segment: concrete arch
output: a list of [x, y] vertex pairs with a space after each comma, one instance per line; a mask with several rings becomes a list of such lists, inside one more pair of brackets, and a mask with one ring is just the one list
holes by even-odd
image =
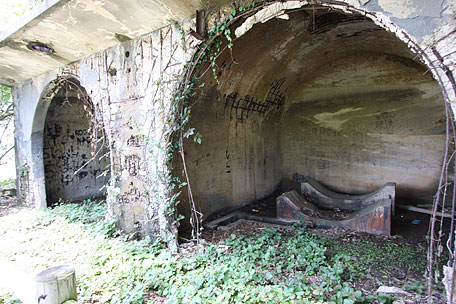
[[31, 140], [31, 149], [32, 161], [30, 165], [31, 177], [32, 183], [31, 187], [34, 188], [29, 192], [34, 194], [34, 199], [35, 207], [43, 208], [47, 208], [45, 181], [45, 174], [43, 160], [43, 141], [45, 121], [47, 113], [53, 97], [54, 97], [58, 90], [58, 85], [61, 78], [59, 77], [47, 84], [40, 97], [35, 109], [32, 125]]
[[[236, 37], [238, 38], [242, 36], [252, 28], [256, 24], [263, 23], [275, 18], [286, 16], [289, 11], [294, 11], [305, 8], [336, 10], [351, 14], [360, 14], [371, 20], [380, 27], [394, 34], [400, 40], [405, 43], [412, 52], [416, 54], [415, 59], [420, 59], [429, 69], [441, 88], [446, 101], [449, 102], [456, 99], [456, 84], [454, 74], [444, 61], [445, 55], [439, 53], [437, 49], [429, 43], [423, 48], [406, 30], [394, 22], [385, 13], [375, 10], [370, 10], [362, 6], [356, 1], [342, 1], [320, 0], [315, 3], [301, 0], [291, 0], [281, 1], [268, 2], [263, 8], [250, 17], [240, 26], [236, 30]], [[450, 37], [452, 33], [446, 35], [442, 34], [436, 35], [440, 37], [434, 42], [442, 42], [445, 38]], [[452, 111], [455, 112], [454, 106]]]
[[[106, 167], [106, 164], [90, 157], [92, 143], [89, 138], [91, 135], [87, 133], [90, 123], [86, 113], [95, 109], [90, 109], [92, 103], [84, 87], [80, 85], [79, 79], [75, 76], [60, 76], [46, 85], [36, 107], [32, 125], [31, 144], [32, 161], [30, 166], [33, 184], [34, 201], [37, 207], [47, 207], [61, 198], [65, 200], [76, 200], [99, 196], [101, 192], [93, 189], [85, 191], [82, 183], [66, 192], [60, 188], [67, 186], [77, 178], [80, 181], [90, 173], [86, 171], [74, 177], [74, 173], [94, 164], [98, 169], [91, 173], [96, 181], [100, 165]], [[58, 123], [66, 123], [65, 127], [59, 126], [58, 134], [49, 134], [48, 119], [57, 120]], [[66, 170], [70, 163], [79, 168], [72, 168], [74, 172], [68, 172], [66, 177], [60, 176], [63, 162]], [[99, 188], [107, 183], [103, 180], [101, 186], [93, 181], [91, 187]], [[52, 179], [60, 180], [60, 187], [51, 184]], [[74, 120], [78, 120], [80, 130], [74, 130]], [[65, 90], [66, 98], [62, 101], [61, 90]], [[79, 100], [84, 100], [89, 104], [86, 108]], [[60, 146], [53, 148], [57, 141]], [[47, 172], [50, 167], [54, 168], [51, 172]], [[49, 117], [52, 108], [53, 117]], [[56, 158], [53, 162], [49, 163], [52, 158]], [[58, 152], [50, 151], [57, 148]], [[63, 156], [67, 158], [62, 160]]]
[[[227, 144], [222, 142], [225, 137], [241, 136], [247, 142], [255, 137], [260, 138], [262, 132], [270, 133], [274, 132], [271, 126], [282, 115], [290, 110], [286, 102], [283, 109], [273, 110], [279, 101], [275, 100], [268, 100], [272, 86], [287, 91], [280, 70], [288, 67], [277, 65], [269, 70], [277, 73], [277, 78], [266, 78], [267, 69], [262, 67], [262, 63], [272, 65], [256, 58], [268, 47], [268, 43], [274, 43], [272, 39], [256, 46], [256, 50], [250, 49], [250, 56], [245, 54], [243, 63], [250, 71], [243, 73], [239, 67], [236, 73], [229, 70], [237, 67], [228, 63], [231, 55], [220, 56], [217, 65], [226, 67], [220, 71], [219, 77], [220, 85], [211, 79], [212, 75], [205, 76], [206, 87], [198, 100], [204, 108], [199, 115], [196, 106], [192, 111], [195, 121], [201, 121], [196, 127], [202, 134], [205, 142], [205, 130], [210, 133], [210, 129], [198, 129], [204, 122], [217, 132], [217, 136], [210, 139], [216, 142], [217, 147], [234, 144], [239, 146], [244, 144], [229, 140]], [[317, 8], [306, 1], [281, 1], [270, 3], [233, 28], [238, 44], [248, 35], [252, 36], [256, 28], [272, 22], [278, 18], [288, 19], [282, 23], [294, 21], [289, 15], [306, 10], [323, 10], [371, 20], [386, 33], [393, 33], [396, 40], [401, 41], [401, 48], [397, 49], [394, 43], [385, 43], [386, 55], [393, 57], [384, 60], [395, 62], [423, 74], [429, 69], [441, 90], [446, 106], [455, 92], [449, 84], [452, 78], [445, 70], [444, 65], [438, 64], [438, 53], [430, 47], [424, 50], [403, 30], [382, 13], [368, 11], [342, 2], [320, 1]], [[205, 168], [216, 167], [212, 172], [203, 172], [191, 174], [192, 189], [196, 192], [196, 199], [202, 201], [205, 206], [201, 209], [206, 216], [216, 212], [237, 208], [252, 200], [264, 197], [276, 191], [280, 182], [278, 178], [257, 178], [265, 171], [262, 164], [241, 176], [227, 180], [223, 175], [232, 173], [233, 163], [228, 160], [233, 154], [227, 150], [215, 157], [196, 147], [194, 153], [190, 150], [196, 146], [188, 140], [187, 145], [187, 162], [196, 171], [198, 166]], [[283, 162], [280, 153], [273, 157], [269, 155], [268, 148], [277, 144], [280, 139], [278, 134], [276, 137], [261, 141], [245, 151], [243, 156], [237, 155], [238, 167], [246, 166], [250, 168], [259, 162], [255, 155], [258, 148], [263, 159], [271, 158], [273, 163]], [[236, 120], [244, 120], [256, 111], [260, 112], [261, 108], [267, 108], [260, 114], [265, 116], [264, 121], [253, 122], [250, 128], [244, 132], [236, 126], [232, 127], [229, 122], [220, 126], [221, 117], [230, 111], [229, 115], [234, 115]], [[335, 54], [344, 52], [330, 44], [325, 50], [332, 53], [329, 60], [340, 60]], [[312, 71], [317, 69], [309, 59], [307, 65], [301, 64], [298, 68], [305, 66]], [[299, 48], [293, 45], [294, 35], [289, 41], [279, 40], [287, 46]], [[224, 102], [224, 108], [215, 108], [215, 102]], [[299, 79], [299, 68], [291, 78]], [[268, 35], [269, 31], [264, 30], [257, 36]], [[353, 52], [353, 62], [357, 61], [357, 54]], [[281, 99], [280, 92], [275, 92], [275, 97]], [[213, 119], [208, 116], [211, 110], [214, 115]], [[278, 165], [270, 170], [281, 170]], [[224, 168], [216, 165], [226, 163]], [[251, 164], [247, 164], [250, 157], [252, 158]], [[442, 113], [446, 112], [442, 103]], [[239, 187], [244, 192], [239, 195]], [[373, 26], [366, 29], [374, 31]], [[358, 46], [362, 48], [362, 43], [358, 42]], [[349, 34], [358, 35], [355, 31]], [[231, 75], [224, 78], [223, 74]], [[236, 59], [236, 49], [233, 54]], [[377, 51], [370, 49], [373, 54]], [[272, 106], [267, 107], [268, 101]], [[231, 111], [235, 107], [235, 114]], [[252, 183], [258, 185], [250, 187]], [[274, 30], [272, 25], [269, 30]], [[275, 52], [278, 57], [280, 52]], [[284, 98], [290, 99], [284, 94]], [[417, 78], [416, 83], [421, 81]], [[317, 65], [322, 63], [321, 59]]]

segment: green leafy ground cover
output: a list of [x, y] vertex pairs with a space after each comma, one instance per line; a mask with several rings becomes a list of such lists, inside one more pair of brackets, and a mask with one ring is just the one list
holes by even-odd
[[[206, 243], [198, 250], [188, 245], [180, 254], [172, 254], [157, 242], [130, 240], [128, 236], [119, 236], [112, 221], [105, 220], [105, 204], [89, 201], [84, 204], [63, 204], [51, 210], [22, 209], [18, 212], [1, 217], [0, 226], [0, 257], [12, 261], [19, 267], [32, 273], [57, 265], [70, 264], [76, 266], [79, 303], [86, 303], [215, 303], [391, 303], [394, 297], [383, 294], [378, 295], [356, 284], [357, 280], [370, 280], [394, 259], [406, 263], [405, 268], [421, 266], [423, 254], [404, 247], [392, 245], [385, 250], [376, 247], [375, 243], [362, 242], [353, 247], [336, 240], [325, 240], [307, 232], [302, 228], [280, 230], [268, 228], [250, 235], [232, 235], [222, 241], [210, 244]], [[408, 290], [418, 297], [423, 286], [414, 282]], [[8, 303], [8, 294], [0, 297], [0, 303]], [[380, 251], [384, 253], [384, 257], [377, 259]]]

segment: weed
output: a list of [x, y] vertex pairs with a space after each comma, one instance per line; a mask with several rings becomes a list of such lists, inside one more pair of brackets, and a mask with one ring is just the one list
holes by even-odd
[[352, 280], [363, 279], [372, 274], [379, 277], [386, 276], [393, 271], [397, 269], [407, 269], [412, 268], [422, 270], [423, 274], [427, 264], [426, 258], [419, 250], [413, 249], [405, 245], [386, 242], [381, 244], [369, 241], [362, 241], [349, 243], [345, 243], [339, 240], [328, 240], [326, 243], [331, 253], [343, 254], [349, 257], [350, 261], [347, 271], [348, 278]]
[[18, 304], [22, 303], [22, 302], [9, 292], [5, 290], [1, 289], [0, 290], [0, 304]]
[[15, 186], [16, 180], [13, 178], [8, 178], [10, 179], [5, 179], [0, 181], [0, 189], [7, 188], [5, 187], [10, 187], [14, 188]]
[[119, 232], [116, 228], [116, 220], [106, 218], [106, 206], [104, 200], [95, 200], [87, 199], [80, 203], [73, 203], [65, 202], [61, 200], [54, 206], [53, 211], [49, 216], [58, 216], [66, 218], [72, 223], [79, 222], [91, 227], [94, 232], [111, 237], [118, 236]]
[[[61, 204], [49, 210], [23, 209], [21, 212], [4, 217], [0, 223], [0, 257], [21, 263], [20, 267], [36, 273], [49, 267], [70, 263], [76, 267], [78, 298], [79, 303], [145, 303], [150, 294], [165, 297], [169, 303], [315, 303], [347, 304], [354, 303], [389, 303], [394, 299], [387, 295], [364, 295], [353, 287], [347, 273], [357, 276], [355, 267], [362, 266], [361, 247], [350, 252], [340, 244], [327, 242], [297, 226], [292, 232], [282, 233], [274, 229], [265, 229], [262, 233], [248, 236], [231, 236], [218, 244], [205, 245], [198, 250], [182, 255], [174, 254], [161, 243], [148, 240], [133, 240], [128, 236], [119, 236], [105, 219], [105, 203], [89, 200], [79, 204]], [[361, 244], [367, 254], [366, 263], [375, 263], [374, 255], [379, 253], [368, 243]], [[395, 246], [387, 248], [396, 259]], [[420, 286], [411, 284], [410, 289], [414, 288], [418, 291]], [[389, 262], [384, 257], [378, 256], [385, 263]]]

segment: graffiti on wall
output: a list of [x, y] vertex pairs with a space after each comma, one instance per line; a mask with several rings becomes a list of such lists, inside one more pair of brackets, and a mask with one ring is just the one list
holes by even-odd
[[285, 83], [286, 78], [281, 78], [271, 83], [265, 99], [261, 100], [255, 96], [246, 95], [242, 99], [236, 91], [227, 95], [225, 101], [225, 112], [230, 113], [230, 119], [235, 119], [241, 123], [248, 119], [254, 112], [264, 116], [270, 109], [280, 110], [286, 100], [286, 96], [281, 90], [282, 85]]
[[46, 192], [48, 200], [55, 201], [60, 199], [69, 200], [75, 200], [101, 196], [103, 192], [99, 190], [107, 183], [107, 177], [98, 178], [108, 167], [108, 158], [100, 159], [98, 157], [104, 154], [100, 153], [97, 157], [93, 157], [93, 153], [91, 137], [88, 131], [89, 124], [82, 108], [77, 102], [63, 104], [54, 100], [49, 109], [44, 131], [43, 152], [43, 160], [45, 172], [46, 184]]

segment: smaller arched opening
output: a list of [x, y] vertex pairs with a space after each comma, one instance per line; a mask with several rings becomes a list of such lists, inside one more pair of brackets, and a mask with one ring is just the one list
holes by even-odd
[[49, 85], [50, 88], [40, 101], [36, 110], [32, 133], [33, 173], [35, 185], [35, 193], [38, 197], [36, 203], [43, 207], [51, 206], [59, 201], [77, 201], [92, 198], [101, 198], [105, 196], [105, 187], [109, 178], [109, 161], [108, 152], [103, 131], [99, 127], [94, 116], [93, 105], [88, 95], [77, 79], [64, 77], [57, 79]]

